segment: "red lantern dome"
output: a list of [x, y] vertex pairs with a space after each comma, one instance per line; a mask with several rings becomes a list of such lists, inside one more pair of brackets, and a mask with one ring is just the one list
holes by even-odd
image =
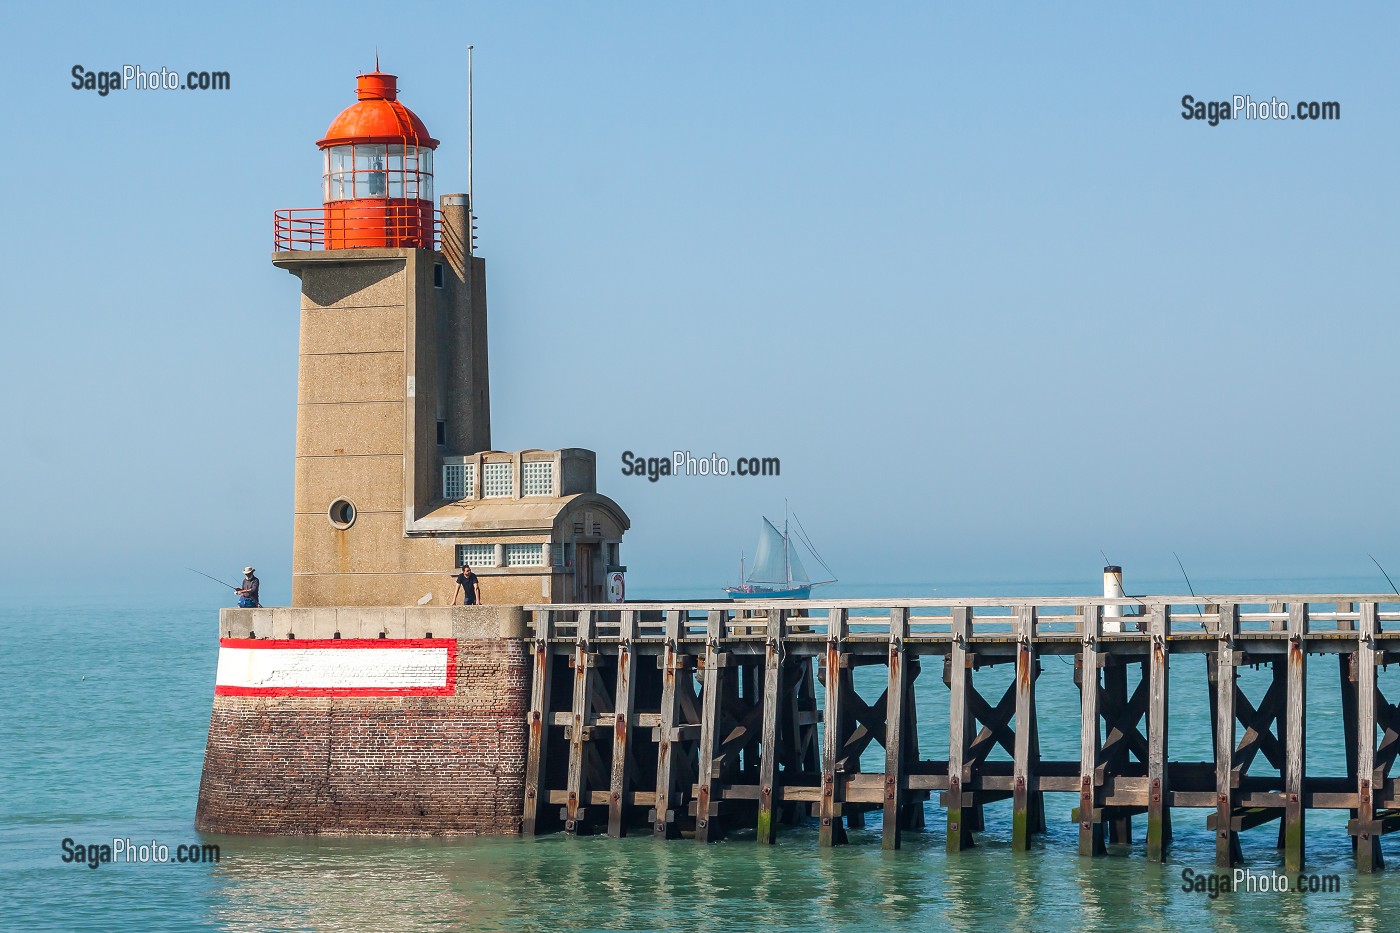
[[338, 115], [317, 145], [323, 150], [324, 248], [331, 249], [366, 247], [408, 247], [428, 249], [435, 248], [433, 217], [433, 154], [438, 144], [418, 117], [397, 99], [396, 76], [377, 71], [357, 76], [357, 102]]
[[377, 142], [402, 144], [406, 141], [433, 150], [440, 143], [429, 136], [426, 126], [414, 113], [397, 100], [396, 76], [379, 72], [357, 76], [357, 103], [347, 108], [332, 122], [325, 135], [316, 145], [322, 148], [358, 142], [371, 143]]

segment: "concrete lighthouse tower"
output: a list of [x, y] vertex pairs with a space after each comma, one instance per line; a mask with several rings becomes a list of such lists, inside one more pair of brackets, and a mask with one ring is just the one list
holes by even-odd
[[480, 578], [483, 602], [498, 604], [602, 600], [606, 576], [621, 570], [620, 541], [630, 521], [618, 505], [595, 491], [595, 454], [582, 449], [494, 451], [491, 442], [485, 262], [472, 254], [472, 207], [466, 194], [447, 194], [434, 204], [434, 154], [439, 144], [419, 117], [398, 99], [397, 77], [377, 71], [357, 77], [356, 100], [334, 119], [321, 139], [323, 204], [318, 208], [276, 211], [274, 263], [302, 281], [292, 589], [293, 606], [447, 605], [455, 595], [450, 569], [470, 563]]

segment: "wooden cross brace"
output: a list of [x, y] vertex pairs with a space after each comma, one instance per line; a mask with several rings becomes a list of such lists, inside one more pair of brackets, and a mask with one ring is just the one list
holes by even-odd
[[1148, 761], [1148, 742], [1140, 728], [1147, 710], [1149, 695], [1149, 678], [1142, 678], [1125, 704], [1112, 692], [1101, 685], [1098, 690], [1100, 712], [1106, 727], [1106, 739], [1101, 747], [1095, 772], [1096, 780], [1101, 781], [1108, 770], [1118, 771], [1125, 765], [1129, 751], [1143, 764]]
[[974, 769], [983, 763], [995, 746], [999, 743], [1010, 755], [1015, 756], [1015, 731], [1009, 724], [1016, 710], [1016, 683], [1013, 681], [995, 707], [991, 707], [971, 683], [968, 688], [968, 705], [975, 722], [981, 723], [982, 727], [969, 746], [965, 762], [965, 768]]
[[1388, 702], [1378, 687], [1376, 691], [1376, 720], [1383, 733], [1375, 754], [1374, 780], [1377, 785], [1386, 780], [1390, 771], [1400, 752], [1400, 706]]
[[1281, 770], [1284, 765], [1284, 749], [1277, 735], [1270, 729], [1278, 727], [1286, 693], [1286, 679], [1280, 675], [1282, 667], [1276, 665], [1274, 678], [1256, 710], [1237, 683], [1235, 690], [1236, 719], [1245, 729], [1235, 751], [1232, 782], [1237, 788], [1258, 752], [1262, 751], [1271, 765]]
[[741, 700], [735, 698], [727, 707], [728, 731], [723, 733], [723, 737], [714, 758], [716, 768], [721, 770], [721, 774], [728, 775], [738, 764], [739, 755], [743, 750], [756, 744], [761, 736], [759, 728], [762, 716], [762, 707], [760, 703], [755, 703], [745, 706]]
[[886, 731], [888, 690], [884, 691], [874, 704], [867, 704], [853, 687], [845, 698], [849, 714], [857, 724], [844, 743], [837, 765], [837, 771], [858, 771], [861, 755], [873, 740], [883, 743]]

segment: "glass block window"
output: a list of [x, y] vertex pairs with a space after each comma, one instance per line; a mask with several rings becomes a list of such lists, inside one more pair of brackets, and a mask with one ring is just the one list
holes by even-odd
[[524, 496], [550, 496], [554, 494], [553, 483], [553, 460], [548, 461], [526, 461], [522, 463], [523, 478], [522, 483]]
[[445, 463], [443, 467], [443, 498], [454, 501], [473, 497], [475, 482], [475, 463]]
[[512, 496], [514, 492], [513, 485], [513, 464], [509, 462], [483, 463], [483, 498]]
[[543, 544], [537, 543], [533, 544], [505, 544], [505, 565], [509, 567], [530, 566], [542, 566], [544, 563]]
[[496, 567], [495, 552], [495, 546], [490, 544], [459, 544], [456, 548], [456, 566], [459, 568], [463, 566], [480, 567]]

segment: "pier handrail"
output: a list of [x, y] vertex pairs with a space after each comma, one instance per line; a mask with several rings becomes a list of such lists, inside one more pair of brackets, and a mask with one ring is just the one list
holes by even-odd
[[730, 600], [696, 601], [683, 600], [629, 601], [622, 603], [557, 603], [524, 605], [525, 610], [555, 610], [680, 609], [694, 611], [749, 609], [767, 611], [771, 609], [894, 608], [1004, 607], [1025, 605], [1048, 606], [1120, 606], [1165, 605], [1179, 606], [1227, 603], [1237, 605], [1355, 602], [1393, 603], [1400, 606], [1400, 597], [1392, 593], [1376, 594], [1201, 594], [1193, 595], [1149, 595], [1112, 598], [1093, 596], [1072, 596], [918, 597], [868, 598], [821, 600]]
[[1168, 635], [1197, 635], [1219, 631], [1221, 605], [1235, 607], [1243, 636], [1287, 633], [1291, 607], [1301, 604], [1308, 637], [1324, 637], [1331, 633], [1354, 632], [1360, 619], [1362, 603], [1376, 606], [1377, 634], [1400, 634], [1400, 596], [1389, 594], [1200, 594], [1192, 595], [1150, 595], [1115, 598], [1092, 596], [1022, 596], [812, 600], [664, 601], [605, 603], [532, 604], [524, 606], [532, 629], [539, 632], [541, 615], [548, 616], [555, 638], [568, 638], [580, 612], [588, 612], [598, 636], [609, 637], [621, 624], [623, 611], [641, 620], [641, 637], [654, 636], [665, 615], [679, 612], [682, 638], [698, 637], [710, 612], [723, 612], [726, 625], [748, 627], [747, 635], [754, 636], [768, 614], [781, 611], [798, 628], [792, 637], [826, 637], [827, 618], [839, 613], [845, 620], [849, 637], [874, 636], [888, 631], [892, 614], [907, 613], [910, 638], [950, 638], [954, 609], [967, 609], [973, 635], [1010, 635], [1021, 612], [1030, 609], [1033, 636], [1074, 636], [1082, 633], [1085, 609], [1119, 609], [1118, 616], [1104, 612], [1107, 637], [1146, 637], [1150, 616], [1164, 615]]

